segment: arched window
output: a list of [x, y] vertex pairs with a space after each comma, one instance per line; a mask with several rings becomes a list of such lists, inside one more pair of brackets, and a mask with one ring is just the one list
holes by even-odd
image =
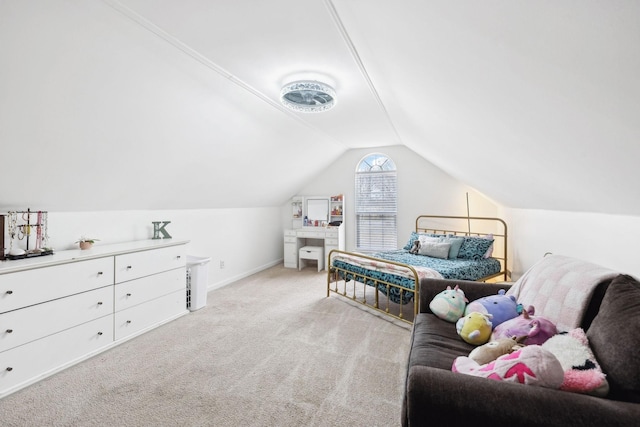
[[360, 251], [376, 251], [397, 249], [397, 179], [395, 162], [383, 154], [374, 153], [366, 156], [358, 163], [355, 176], [355, 201], [356, 249]]

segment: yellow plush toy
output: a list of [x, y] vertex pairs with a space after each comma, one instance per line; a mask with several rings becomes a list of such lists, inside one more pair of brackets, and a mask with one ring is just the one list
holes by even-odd
[[482, 345], [490, 340], [492, 328], [491, 315], [478, 312], [472, 312], [459, 319], [456, 323], [456, 328], [457, 332], [465, 342], [474, 345]]

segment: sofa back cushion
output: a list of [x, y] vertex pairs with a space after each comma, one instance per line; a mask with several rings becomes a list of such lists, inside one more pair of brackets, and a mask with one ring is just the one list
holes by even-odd
[[607, 376], [611, 389], [610, 397], [621, 400], [640, 402], [640, 360], [636, 353], [640, 345], [640, 283], [632, 277], [627, 275], [620, 275], [612, 280], [604, 296], [598, 313], [593, 320], [588, 330], [587, 335], [595, 356]]

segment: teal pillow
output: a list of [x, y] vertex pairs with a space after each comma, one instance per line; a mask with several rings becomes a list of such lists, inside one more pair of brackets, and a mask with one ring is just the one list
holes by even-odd
[[484, 255], [492, 244], [494, 240], [480, 237], [466, 237], [465, 235], [462, 245], [458, 254], [458, 258], [464, 259], [477, 260], [482, 259]]
[[413, 244], [417, 239], [418, 241], [419, 236], [417, 232], [412, 232], [407, 243], [403, 248], [405, 250], [409, 250], [412, 248]]
[[460, 236], [450, 235], [443, 239], [443, 243], [444, 242], [452, 244], [449, 250], [448, 259], [454, 259], [458, 258], [459, 252], [464, 242], [464, 237]]

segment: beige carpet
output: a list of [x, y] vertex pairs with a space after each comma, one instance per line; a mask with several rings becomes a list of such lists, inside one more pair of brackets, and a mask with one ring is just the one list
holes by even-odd
[[336, 296], [326, 297], [326, 275], [308, 267], [301, 272], [277, 266], [209, 293], [207, 306], [0, 400], [0, 424], [4, 426], [353, 426], [399, 426], [402, 390], [410, 336], [409, 325], [386, 320]]

